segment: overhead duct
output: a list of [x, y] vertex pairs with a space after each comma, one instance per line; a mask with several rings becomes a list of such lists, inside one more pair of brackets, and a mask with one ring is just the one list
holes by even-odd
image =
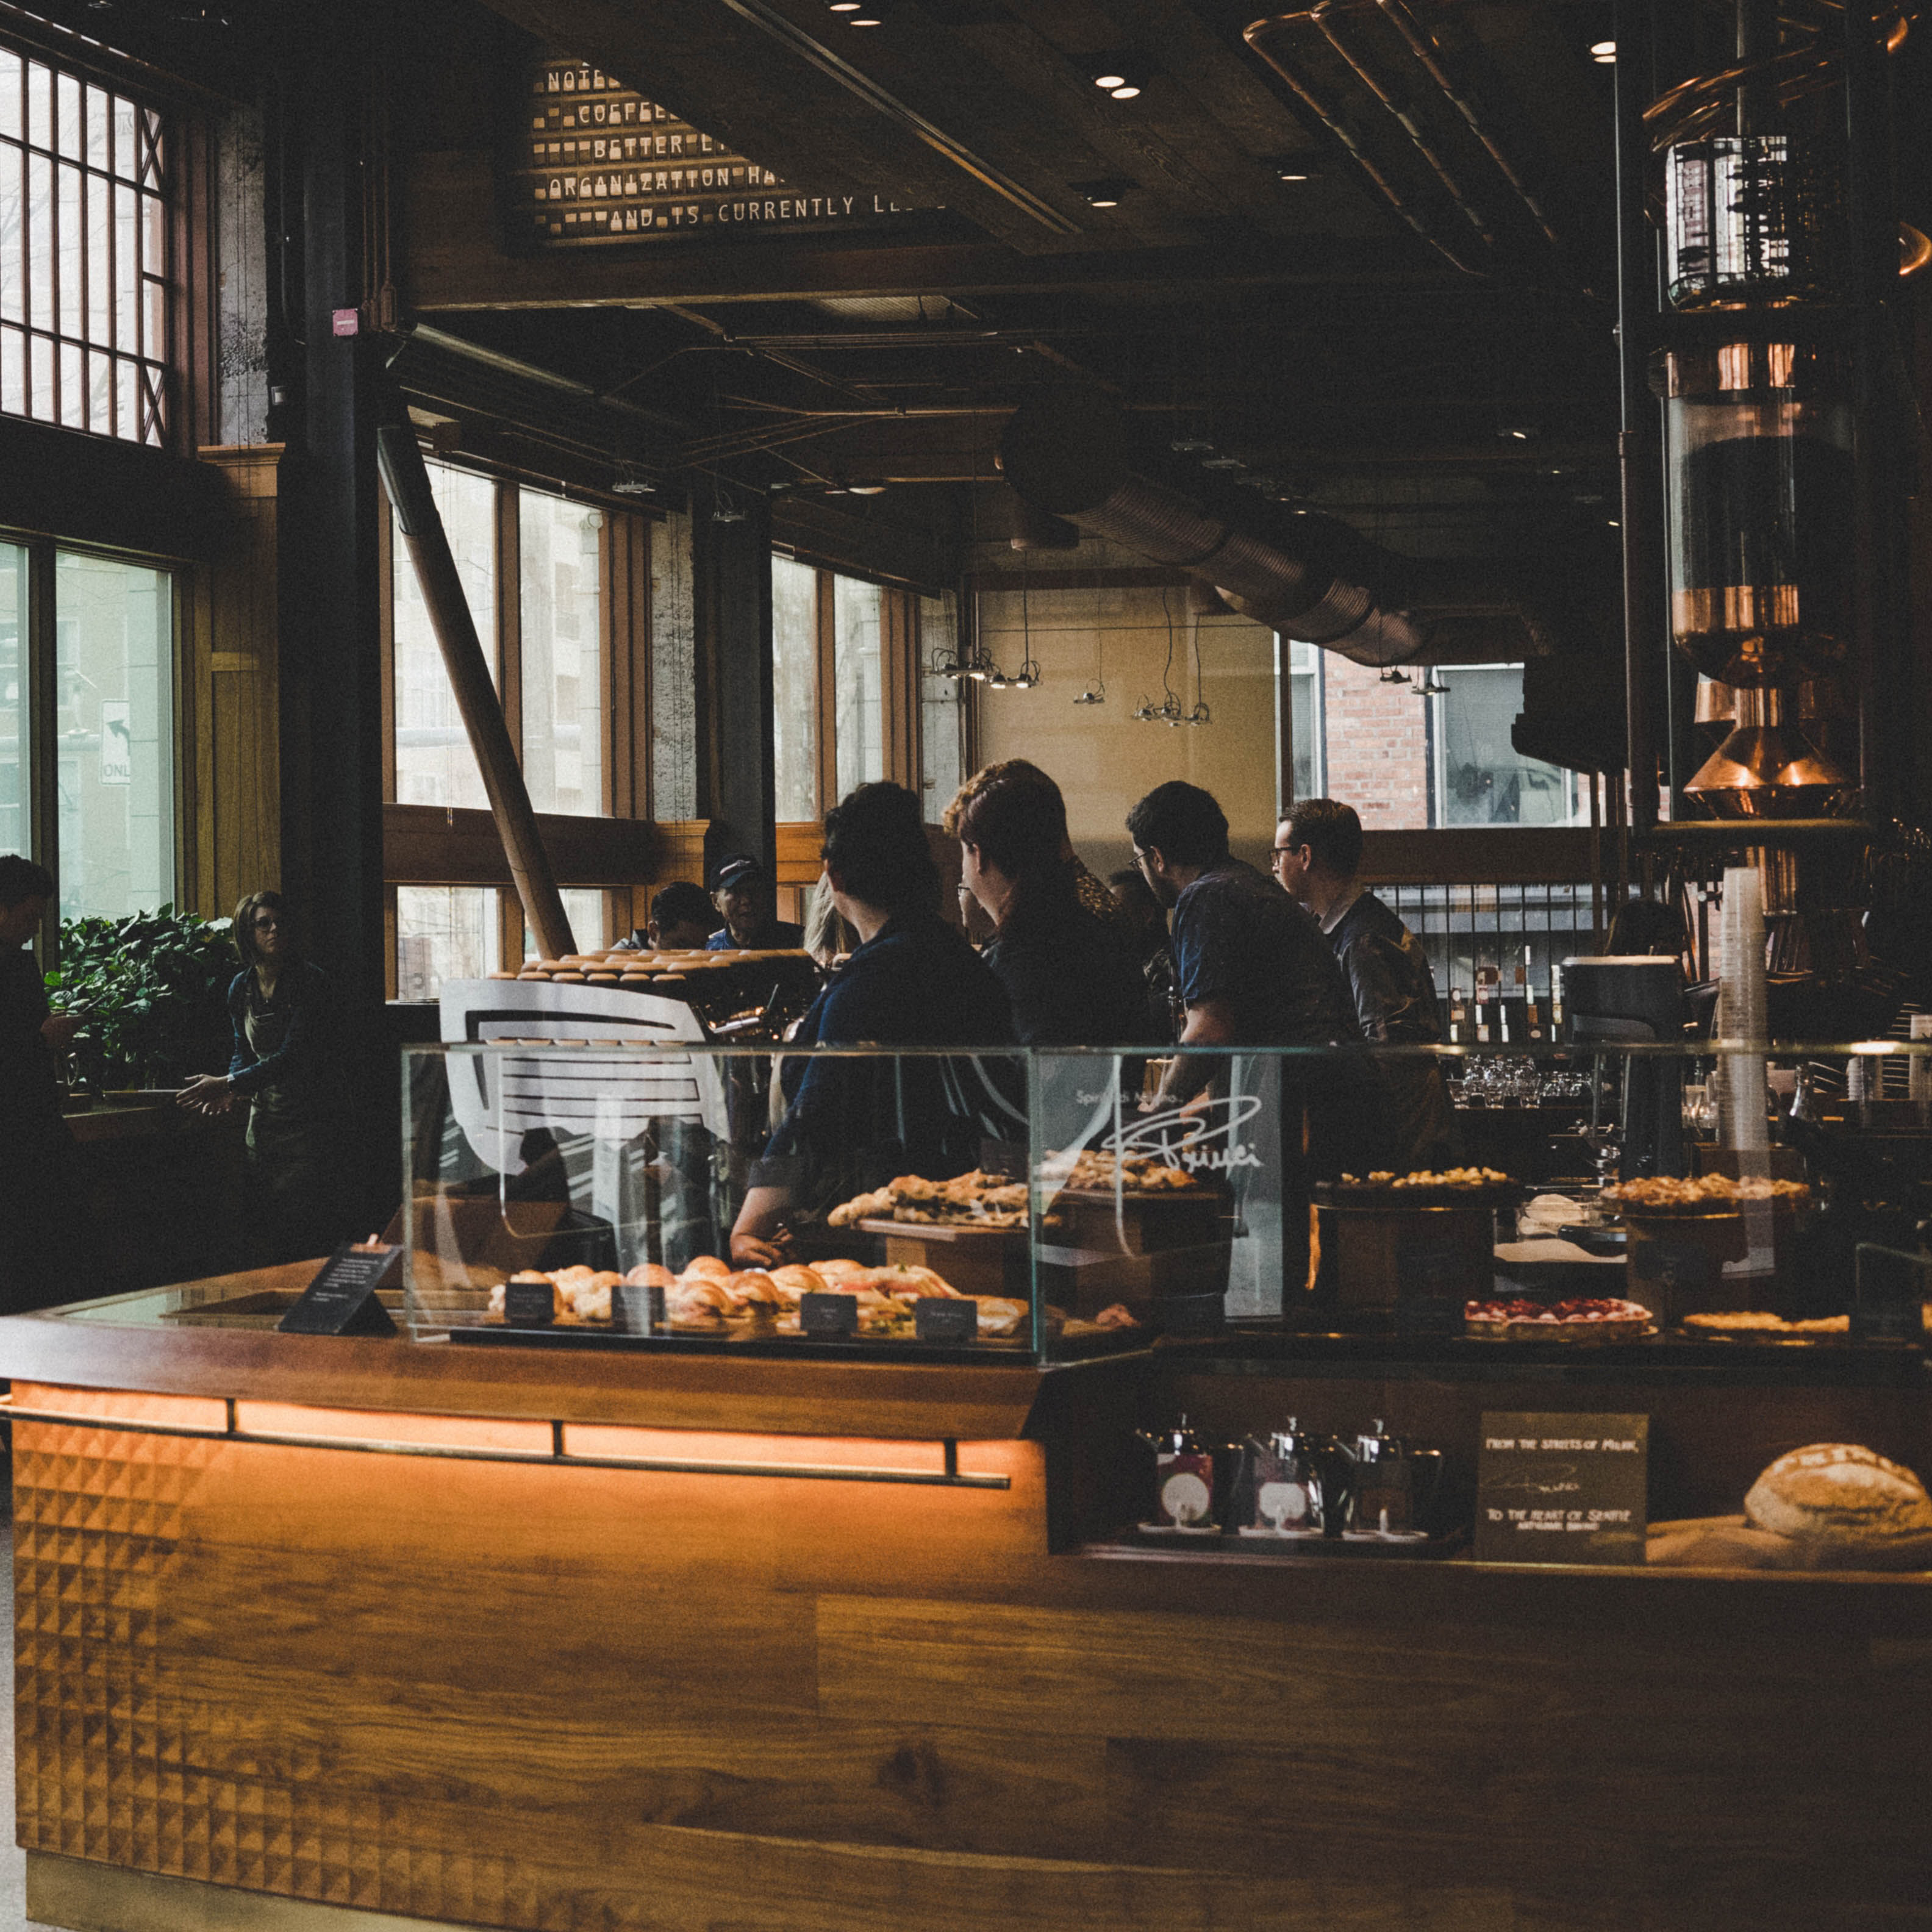
[[1544, 624], [1501, 580], [1495, 568], [1403, 557], [1370, 542], [1347, 524], [1316, 512], [1285, 512], [1264, 502], [1226, 508], [1146, 473], [1151, 466], [1136, 456], [1124, 415], [1090, 393], [1067, 392], [1030, 400], [1016, 410], [1004, 432], [998, 460], [1006, 481], [1030, 509], [1058, 517], [1210, 584], [1234, 609], [1273, 628], [1371, 666], [1498, 662], [1547, 654], [1554, 647]]

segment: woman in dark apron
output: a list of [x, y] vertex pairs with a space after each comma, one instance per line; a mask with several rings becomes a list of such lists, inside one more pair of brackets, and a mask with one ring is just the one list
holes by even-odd
[[226, 1076], [200, 1076], [179, 1096], [183, 1106], [219, 1113], [245, 1100], [250, 1108], [244, 1167], [247, 1226], [256, 1264], [326, 1256], [344, 1238], [348, 1095], [337, 1046], [333, 1003], [326, 975], [299, 956], [286, 901], [269, 890], [244, 898], [234, 916], [234, 938], [245, 967], [229, 989], [228, 1006], [234, 1031], [234, 1053]]

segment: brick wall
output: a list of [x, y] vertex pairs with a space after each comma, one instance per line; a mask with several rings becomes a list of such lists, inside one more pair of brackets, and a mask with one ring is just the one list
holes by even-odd
[[1415, 696], [1414, 683], [1383, 685], [1378, 671], [1330, 652], [1324, 654], [1328, 796], [1354, 806], [1366, 830], [1422, 830], [1430, 824], [1426, 703]]

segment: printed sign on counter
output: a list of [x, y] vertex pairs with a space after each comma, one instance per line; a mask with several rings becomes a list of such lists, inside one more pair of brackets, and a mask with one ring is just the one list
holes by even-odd
[[1474, 1555], [1479, 1562], [1640, 1564], [1644, 1561], [1647, 1511], [1648, 1417], [1644, 1415], [1501, 1412], [1482, 1417]]
[[375, 1242], [339, 1247], [277, 1325], [280, 1332], [325, 1335], [387, 1335], [394, 1334], [394, 1324], [378, 1298], [377, 1289], [394, 1278], [402, 1253], [400, 1246]]

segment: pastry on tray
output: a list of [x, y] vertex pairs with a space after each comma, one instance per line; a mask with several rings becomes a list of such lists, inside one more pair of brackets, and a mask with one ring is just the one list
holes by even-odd
[[1027, 1186], [1009, 1177], [976, 1169], [942, 1182], [910, 1174], [898, 1177], [882, 1188], [860, 1195], [832, 1208], [827, 1217], [830, 1226], [844, 1228], [867, 1220], [892, 1220], [902, 1223], [1006, 1229], [1024, 1227], [1027, 1218]]
[[1648, 1177], [1609, 1186], [1603, 1190], [1603, 1201], [1638, 1215], [1694, 1215], [1731, 1211], [1744, 1204], [1769, 1202], [1780, 1208], [1799, 1208], [1808, 1204], [1811, 1192], [1807, 1183], [1754, 1177], [1738, 1180], [1718, 1174], [1695, 1178]]
[[1648, 1332], [1653, 1319], [1650, 1310], [1635, 1301], [1608, 1298], [1570, 1299], [1545, 1304], [1523, 1298], [1468, 1301], [1465, 1306], [1465, 1333], [1472, 1337], [1508, 1341], [1606, 1342], [1634, 1340]]
[[1756, 1311], [1687, 1313], [1682, 1318], [1682, 1326], [1692, 1332], [1724, 1335], [1760, 1334], [1775, 1337], [1797, 1337], [1849, 1334], [1850, 1323], [1848, 1314], [1792, 1321], [1768, 1312]]

